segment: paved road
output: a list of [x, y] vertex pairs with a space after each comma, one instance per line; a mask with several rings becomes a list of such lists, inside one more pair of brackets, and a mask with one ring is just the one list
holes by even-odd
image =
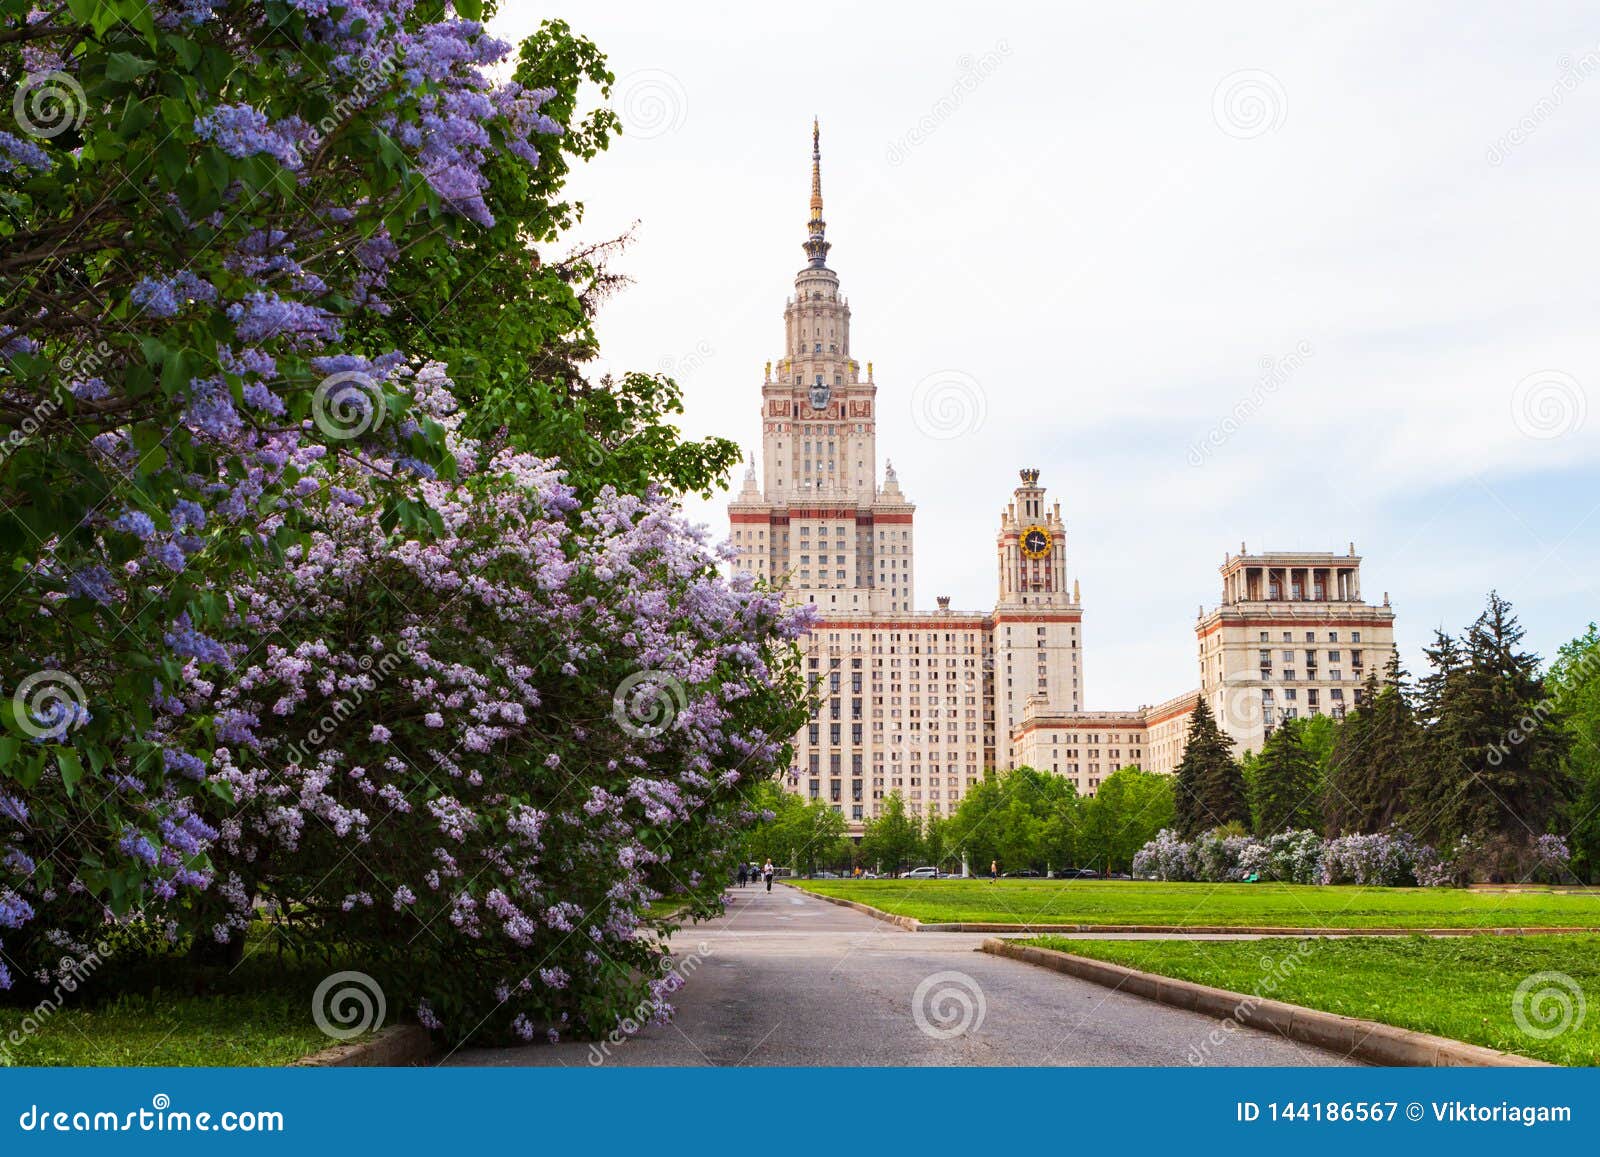
[[578, 1042], [457, 1051], [445, 1064], [486, 1066], [693, 1065], [915, 1065], [995, 1066], [1068, 1065], [1330, 1065], [1347, 1063], [1342, 1057], [1247, 1028], [1225, 1033], [1213, 1018], [1170, 1008], [1033, 966], [977, 952], [980, 934], [910, 933], [782, 886], [769, 893], [753, 887], [731, 890], [728, 912], [716, 921], [684, 930], [673, 940], [673, 954], [690, 979], [675, 999], [679, 1012], [671, 1026], [647, 1028], [631, 1039], [607, 1045]]

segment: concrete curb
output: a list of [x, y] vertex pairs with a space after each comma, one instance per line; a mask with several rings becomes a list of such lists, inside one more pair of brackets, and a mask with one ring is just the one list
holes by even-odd
[[1039, 934], [1062, 933], [1096, 934], [1137, 933], [1141, 934], [1240, 935], [1299, 937], [1350, 936], [1419, 936], [1436, 937], [1478, 935], [1502, 936], [1592, 934], [1600, 931], [1600, 926], [1464, 927], [1432, 928], [1346, 927], [1116, 924], [938, 923], [924, 923], [914, 918], [892, 914], [863, 903], [829, 895], [780, 881], [805, 895], [856, 910], [914, 932], [1019, 933]]
[[335, 1045], [293, 1062], [291, 1067], [410, 1067], [425, 1064], [434, 1053], [434, 1044], [427, 1030], [418, 1025], [395, 1025], [380, 1031], [371, 1039], [360, 1043]]
[[928, 927], [913, 918], [891, 914], [865, 904], [804, 889], [786, 881], [777, 881], [786, 887], [790, 887], [801, 894], [861, 912], [881, 921], [892, 924], [906, 931], [915, 932]]
[[1206, 935], [1242, 935], [1296, 937], [1420, 936], [1437, 937], [1480, 935], [1511, 936], [1565, 934], [1589, 934], [1600, 930], [1588, 927], [1474, 928], [1307, 927], [1281, 926], [1185, 925], [1015, 924], [973, 923], [919, 923], [916, 930], [985, 933], [1077, 933], [1100, 934], [1123, 933], [1164, 933]]
[[1149, 973], [1072, 954], [988, 938], [978, 950], [1029, 963], [1161, 1003], [1278, 1034], [1294, 1040], [1382, 1066], [1461, 1067], [1553, 1067], [1546, 1062], [1364, 1019], [1352, 1018]]

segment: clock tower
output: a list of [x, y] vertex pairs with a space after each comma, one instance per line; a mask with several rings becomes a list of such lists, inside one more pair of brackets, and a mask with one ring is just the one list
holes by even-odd
[[1037, 468], [1023, 468], [1011, 502], [1003, 511], [997, 539], [998, 596], [994, 617], [995, 708], [997, 736], [1010, 737], [1029, 701], [1068, 711], [1082, 711], [1083, 693], [1082, 609], [1075, 580], [1068, 586], [1065, 526], [1059, 502], [1049, 503]]

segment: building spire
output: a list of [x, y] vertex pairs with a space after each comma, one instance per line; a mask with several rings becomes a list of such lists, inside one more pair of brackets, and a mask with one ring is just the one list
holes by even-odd
[[823, 215], [823, 206], [820, 171], [820, 122], [814, 117], [813, 130], [812, 179], [808, 236], [804, 248], [812, 267], [823, 268], [830, 245], [825, 239], [825, 221]]

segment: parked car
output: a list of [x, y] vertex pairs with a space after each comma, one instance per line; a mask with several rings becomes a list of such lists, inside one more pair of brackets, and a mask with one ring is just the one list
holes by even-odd
[[1100, 872], [1090, 868], [1067, 868], [1057, 872], [1058, 878], [1073, 879], [1100, 879]]
[[1036, 870], [1030, 869], [1023, 869], [1017, 871], [1004, 873], [1004, 878], [1042, 878], [1042, 873]]
[[936, 867], [930, 866], [923, 866], [907, 871], [902, 878], [913, 879], [933, 879], [939, 877], [939, 873]]
[[816, 879], [836, 879], [840, 878], [839, 873], [824, 870], [813, 873], [811, 878]]

